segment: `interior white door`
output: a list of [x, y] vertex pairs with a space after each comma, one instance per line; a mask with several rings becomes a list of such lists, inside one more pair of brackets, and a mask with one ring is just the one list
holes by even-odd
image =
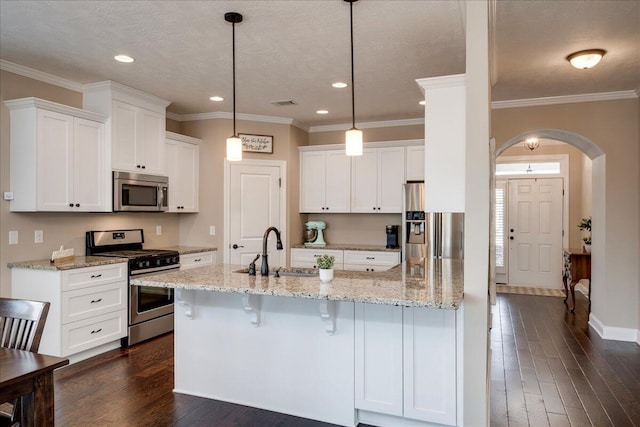
[[563, 178], [538, 179], [509, 179], [509, 283], [513, 285], [553, 288], [562, 288], [562, 223], [563, 201]]
[[[266, 230], [272, 226], [282, 230], [280, 222], [280, 203], [281, 191], [280, 168], [276, 166], [251, 165], [240, 162], [230, 163], [229, 200], [229, 236], [230, 250], [229, 263], [248, 266], [257, 254], [262, 254], [263, 237]], [[270, 269], [280, 266], [285, 266], [286, 258], [284, 250], [276, 251], [276, 238], [275, 233], [271, 233], [268, 240], [268, 259]], [[257, 260], [257, 267], [259, 270], [261, 260]]]

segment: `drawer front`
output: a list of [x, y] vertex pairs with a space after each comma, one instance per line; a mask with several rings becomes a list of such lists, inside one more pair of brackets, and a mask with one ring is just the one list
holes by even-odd
[[127, 309], [127, 282], [121, 282], [68, 291], [62, 293], [61, 310], [61, 322], [64, 324], [108, 313]]
[[180, 260], [181, 270], [184, 270], [201, 266], [210, 265], [214, 263], [214, 252], [203, 252], [201, 253], [196, 253], [192, 254], [180, 255]]
[[303, 249], [293, 248], [291, 256], [293, 262], [300, 262], [311, 263], [315, 266], [316, 259], [323, 255], [333, 255], [335, 258], [335, 264], [343, 264], [343, 250], [310, 249]]
[[61, 352], [63, 357], [73, 354], [104, 344], [114, 341], [127, 335], [126, 311], [120, 311], [67, 324], [62, 326], [62, 347]]
[[113, 264], [102, 266], [83, 268], [64, 271], [62, 275], [62, 292], [72, 290], [105, 284], [120, 281], [127, 281], [128, 268], [126, 263]]
[[378, 271], [378, 272], [385, 271], [391, 268], [393, 266], [376, 265], [358, 264], [354, 264], [344, 263], [344, 270], [351, 271], [373, 272]]
[[391, 267], [400, 263], [400, 252], [356, 251], [352, 251], [344, 250], [344, 264], [365, 264], [369, 266], [386, 266]]

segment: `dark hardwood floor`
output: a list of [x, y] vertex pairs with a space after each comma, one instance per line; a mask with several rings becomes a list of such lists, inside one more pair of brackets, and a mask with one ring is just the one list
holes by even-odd
[[497, 305], [493, 307], [491, 394], [491, 426], [616, 426], [640, 426], [640, 345], [631, 343], [602, 340], [588, 325], [587, 298], [576, 292], [577, 305], [575, 316], [566, 308], [562, 298], [504, 294], [498, 294]]
[[[561, 298], [499, 294], [497, 305], [493, 307], [491, 395], [491, 426], [640, 426], [640, 348], [637, 344], [601, 340], [587, 325], [587, 300], [579, 294], [575, 316], [567, 310]], [[328, 424], [222, 402], [173, 393], [173, 335], [169, 334], [127, 349], [116, 350], [56, 371], [54, 376], [56, 391], [56, 425], [61, 426], [149, 426], [320, 427]]]

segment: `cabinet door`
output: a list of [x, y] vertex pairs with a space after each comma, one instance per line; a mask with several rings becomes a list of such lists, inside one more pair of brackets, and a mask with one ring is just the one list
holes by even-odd
[[180, 212], [198, 212], [199, 208], [199, 154], [200, 148], [198, 145], [183, 143], [181, 145], [179, 158], [179, 170], [180, 178], [179, 182], [180, 200]]
[[181, 150], [180, 149], [182, 144], [178, 141], [167, 139], [165, 149], [167, 162], [166, 169], [169, 180], [169, 191], [168, 195], [169, 199], [168, 208], [168, 212], [180, 212], [179, 206], [181, 206], [181, 196], [179, 188], [181, 185], [180, 163], [179, 158]]
[[74, 174], [73, 197], [74, 209], [78, 211], [89, 211], [93, 212], [109, 210], [106, 203], [107, 198], [105, 194], [109, 174], [105, 169], [105, 153], [104, 124], [79, 118], [74, 118]]
[[355, 407], [359, 409], [399, 416], [403, 416], [403, 344], [402, 307], [386, 305], [355, 303]]
[[405, 147], [406, 156], [405, 157], [405, 175], [407, 181], [424, 181], [425, 177], [425, 170], [424, 166], [425, 160], [425, 148], [423, 144], [419, 146], [409, 146]]
[[378, 181], [377, 177], [378, 171], [377, 149], [363, 149], [363, 155], [352, 159], [351, 212], [374, 213], [379, 211], [379, 207], [377, 201], [377, 185]]
[[404, 307], [403, 312], [404, 334], [404, 417], [441, 424], [456, 425], [456, 359], [456, 311], [414, 307]]
[[136, 120], [137, 108], [131, 105], [118, 101], [114, 100], [112, 104], [112, 165], [113, 169], [125, 170], [135, 172], [140, 172], [140, 159], [136, 158], [136, 137], [137, 133], [136, 126]]
[[405, 158], [404, 147], [389, 147], [387, 148], [379, 148], [377, 159], [378, 163], [377, 174], [377, 198], [378, 202], [377, 207], [377, 212], [384, 213], [402, 213], [402, 195], [403, 185], [405, 181], [404, 175], [405, 167]]
[[300, 179], [300, 212], [311, 213], [318, 213], [325, 212], [326, 204], [325, 204], [326, 170], [326, 152], [318, 151], [301, 152]]
[[350, 189], [351, 167], [351, 159], [342, 150], [326, 151], [326, 163], [325, 212], [336, 213], [341, 213], [350, 212], [350, 203], [351, 193]]
[[166, 173], [165, 164], [165, 129], [164, 118], [162, 114], [138, 107], [136, 115], [136, 158], [140, 159], [141, 173], [164, 175]]
[[68, 211], [74, 209], [68, 205], [72, 204], [74, 172], [73, 163], [73, 117], [55, 112], [37, 109], [37, 210], [44, 211]]

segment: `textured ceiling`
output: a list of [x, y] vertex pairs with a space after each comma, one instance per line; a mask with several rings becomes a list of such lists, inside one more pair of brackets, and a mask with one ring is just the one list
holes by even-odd
[[[168, 110], [178, 114], [231, 111], [231, 25], [224, 21], [224, 12], [235, 11], [244, 14], [244, 21], [236, 26], [237, 80], [237, 112], [290, 118], [309, 126], [351, 122], [350, 89], [334, 89], [329, 85], [336, 80], [349, 82], [349, 6], [343, 0], [225, 1], [24, 1], [0, 0], [0, 58], [80, 83], [113, 80], [173, 101]], [[640, 86], [640, 1], [497, 1], [493, 64], [497, 73], [492, 99], [499, 100], [636, 89]], [[354, 4], [354, 25], [356, 81], [356, 113], [358, 122], [422, 117], [421, 93], [414, 79], [465, 72], [464, 4], [453, 0], [438, 1], [362, 0]], [[573, 70], [563, 58], [577, 49], [601, 47], [609, 51], [599, 67], [586, 71]], [[121, 52], [137, 58], [133, 64], [118, 64], [111, 58]], [[271, 101], [294, 100], [297, 105], [276, 108]], [[207, 99], [214, 94], [226, 99], [216, 104]], [[328, 115], [316, 115], [318, 109], [329, 109]]]

